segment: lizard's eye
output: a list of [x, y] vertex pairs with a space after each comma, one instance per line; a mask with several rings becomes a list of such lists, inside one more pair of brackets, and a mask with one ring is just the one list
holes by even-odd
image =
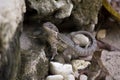
[[53, 29], [54, 28], [50, 25], [49, 24], [49, 28]]
[[53, 28], [51, 24], [46, 24], [45, 26], [52, 29]]

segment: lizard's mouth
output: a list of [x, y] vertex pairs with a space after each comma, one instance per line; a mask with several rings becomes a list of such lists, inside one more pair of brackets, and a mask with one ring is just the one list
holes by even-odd
[[56, 26], [49, 22], [47, 22], [43, 24], [43, 28], [47, 31], [54, 31], [58, 32], [58, 30]]

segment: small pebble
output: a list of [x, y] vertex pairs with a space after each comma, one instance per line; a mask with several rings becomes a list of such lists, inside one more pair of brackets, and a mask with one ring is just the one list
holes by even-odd
[[64, 77], [61, 75], [49, 75], [51, 76], [47, 76], [46, 80], [64, 80]]
[[65, 63], [65, 62], [64, 58], [60, 55], [56, 55], [54, 60], [57, 62], [61, 63]]
[[82, 60], [72, 60], [72, 64], [74, 71], [74, 72], [79, 70], [80, 69], [86, 69], [84, 68], [88, 67], [88, 65], [92, 64], [88, 61]]
[[80, 79], [78, 80], [88, 80], [88, 77], [86, 75], [82, 74], [81, 76], [80, 74]]
[[73, 41], [77, 44], [81, 46], [86, 46], [90, 44], [90, 42], [88, 37], [82, 34], [78, 34], [73, 37]]
[[106, 30], [104, 29], [100, 30], [97, 32], [97, 39], [102, 39], [106, 37]]

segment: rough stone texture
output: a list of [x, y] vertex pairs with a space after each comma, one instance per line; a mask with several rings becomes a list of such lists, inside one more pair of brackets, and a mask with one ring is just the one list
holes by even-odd
[[25, 13], [25, 5], [24, 0], [0, 0], [0, 57], [1, 55], [0, 62], [0, 80], [16, 80], [16, 77], [20, 59], [19, 44], [19, 38], [21, 31], [21, 27], [20, 27], [23, 20], [23, 13]]
[[61, 19], [62, 18], [69, 17], [71, 13], [73, 6], [73, 5], [70, 0], [27, 0], [31, 3], [30, 4], [29, 6], [37, 11], [37, 12], [40, 18], [41, 17], [46, 16], [51, 14], [55, 14], [54, 17]]
[[[81, 27], [85, 27], [86, 30], [93, 30], [98, 21], [98, 13], [100, 9], [102, 4], [102, 0], [26, 0], [27, 7], [28, 9], [26, 10], [30, 11], [34, 10], [34, 12], [32, 12], [37, 14], [34, 16], [32, 16], [32, 20], [36, 19], [42, 21], [40, 22], [45, 21], [51, 21], [58, 25], [59, 24], [60, 24], [59, 26], [61, 25], [62, 21], [66, 21], [64, 19], [68, 17], [70, 18], [69, 21], [71, 18], [71, 22], [68, 22], [68, 24], [74, 23], [72, 25], [74, 24], [74, 26], [78, 26], [79, 30]], [[72, 18], [71, 16], [72, 13]]]
[[[46, 57], [46, 53], [45, 55], [44, 49], [43, 47], [36, 44], [35, 41], [36, 40], [34, 40], [28, 36], [28, 33], [26, 30], [25, 32], [23, 32], [20, 38], [22, 39], [20, 39], [21, 43], [20, 41], [21, 45], [21, 50], [22, 54], [20, 55], [22, 55], [21, 60], [21, 69], [19, 75], [18, 74], [19, 80], [44, 80], [46, 75], [48, 74], [48, 70], [49, 68], [48, 63], [48, 59]], [[29, 32], [29, 33], [33, 33], [31, 32]], [[25, 45], [27, 46], [24, 46]]]
[[90, 45], [90, 41], [88, 37], [82, 34], [75, 34], [77, 35], [73, 36], [73, 41], [77, 44], [81, 46], [82, 46], [86, 47]]
[[114, 52], [103, 51], [101, 57], [102, 62], [104, 66], [105, 66], [109, 73], [112, 79], [110, 80], [120, 80], [120, 62], [119, 64], [120, 58], [120, 52], [112, 51]]
[[12, 1], [6, 0], [0, 0], [0, 36], [1, 44], [5, 44], [1, 47], [8, 48], [9, 44], [8, 46], [9, 40], [10, 42], [12, 38], [15, 33], [16, 30], [18, 26], [23, 19], [23, 14], [25, 11], [25, 5], [24, 0], [19, 1], [21, 0], [10, 0]]
[[30, 39], [29, 38], [26, 33], [22, 33], [20, 39], [20, 46], [22, 50], [27, 50], [31, 48], [32, 47], [32, 43]]
[[71, 1], [74, 1], [74, 8], [72, 13], [73, 17], [75, 23], [80, 27], [82, 26], [83, 27], [87, 30], [93, 30], [95, 25], [96, 23], [97, 25], [98, 18], [98, 14], [100, 7], [101, 9], [102, 2], [101, 4], [102, 0], [80, 0], [82, 1], [78, 0], [75, 0], [76, 1], [73, 0]]
[[41, 80], [45, 79], [45, 77], [48, 73], [48, 68], [49, 70], [48, 65], [48, 61], [46, 57], [43, 49], [40, 50], [42, 51], [33, 50], [27, 51], [29, 52], [24, 52], [24, 54], [22, 54], [22, 67], [21, 65], [22, 73], [22, 77], [21, 75], [20, 80], [28, 80], [26, 79], [31, 80]]
[[104, 23], [103, 24], [103, 28], [101, 28], [106, 30], [106, 37], [103, 39], [102, 40], [106, 43], [107, 43], [116, 48], [119, 49], [119, 52], [118, 50], [116, 51], [110, 51], [112, 52], [108, 51], [103, 51], [101, 56], [101, 60], [105, 67], [109, 73], [110, 75], [109, 74], [106, 78], [106, 80], [120, 80], [120, 76], [119, 78], [120, 74], [120, 68], [119, 70], [120, 66], [120, 62], [119, 64], [120, 59], [120, 39], [119, 41], [120, 37], [120, 25], [115, 22], [109, 20]]
[[51, 75], [47, 77], [46, 80], [64, 80], [63, 76], [61, 75]]

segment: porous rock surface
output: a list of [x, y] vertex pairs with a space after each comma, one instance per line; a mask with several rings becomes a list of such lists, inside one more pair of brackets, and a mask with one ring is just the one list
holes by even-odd
[[55, 0], [27, 0], [32, 4], [30, 5], [29, 6], [37, 11], [39, 16], [40, 16], [40, 17], [49, 15], [55, 13], [55, 16], [54, 17], [62, 19], [61, 18], [69, 17], [71, 13], [73, 6], [73, 5], [70, 0], [57, 0], [59, 1]]
[[[26, 9], [26, 7], [24, 1], [24, 0], [19, 1], [21, 0], [0, 0], [0, 38], [1, 42], [5, 44], [5, 45], [3, 46], [7, 48], [8, 46], [7, 42], [8, 43], [10, 39], [11, 41], [11, 39], [15, 33], [15, 32], [17, 28], [21, 21], [22, 23], [23, 19], [23, 13], [25, 13]], [[4, 35], [6, 34], [6, 33], [7, 32], [6, 38]]]
[[96, 23], [97, 25], [98, 19], [98, 13], [101, 7], [102, 3], [101, 4], [102, 0], [80, 0], [82, 1], [78, 0], [75, 0], [76, 1], [73, 0], [71, 1], [74, 1], [74, 8], [75, 8], [72, 13], [74, 21], [79, 27], [82, 26], [86, 29], [84, 30], [93, 30], [95, 26]]
[[102, 62], [105, 67], [108, 71], [110, 75], [108, 76], [111, 78], [106, 77], [108, 78], [105, 80], [119, 80], [120, 78], [120, 62], [119, 64], [120, 58], [120, 52], [116, 51], [108, 52], [110, 51], [103, 51], [101, 57]]
[[80, 30], [82, 26], [83, 27], [85, 28], [83, 29], [89, 30], [93, 30], [98, 21], [98, 13], [100, 9], [102, 4], [102, 0], [27, 0], [26, 3], [27, 1], [27, 5], [29, 12], [31, 8], [32, 9], [35, 10], [37, 15], [32, 18], [32, 19], [36, 19], [35, 18], [40, 20], [41, 22], [43, 17], [44, 20], [42, 21], [48, 20], [54, 22], [56, 24], [61, 23], [62, 20], [63, 22], [65, 18], [72, 17], [70, 23], [73, 23], [74, 21], [75, 26], [79, 27]]
[[[44, 48], [42, 46], [38, 46], [34, 41], [33, 39], [28, 36], [28, 33], [25, 33], [28, 31], [24, 31], [26, 32], [23, 32], [20, 38], [21, 50], [21, 66], [19, 76], [18, 75], [19, 80], [27, 80], [25, 79], [32, 80], [44, 80], [46, 75], [48, 74], [49, 65], [48, 64], [48, 60], [45, 53]], [[30, 33], [31, 33], [33, 32], [28, 32]]]

